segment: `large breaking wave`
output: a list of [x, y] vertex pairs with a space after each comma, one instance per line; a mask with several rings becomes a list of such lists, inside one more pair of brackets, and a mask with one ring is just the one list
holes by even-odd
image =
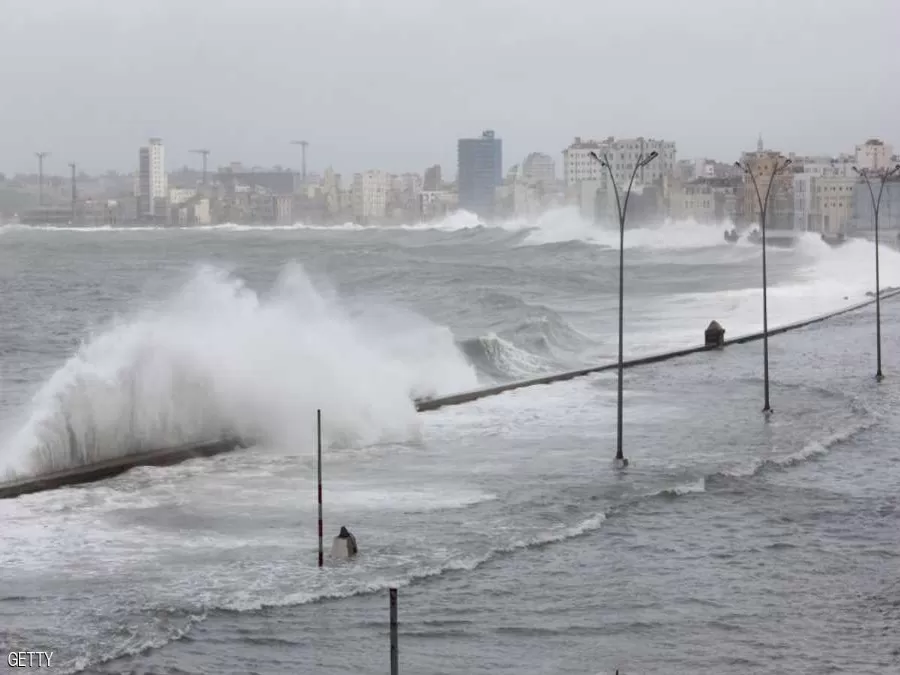
[[286, 268], [269, 294], [259, 294], [221, 270], [205, 267], [180, 291], [159, 306], [118, 320], [89, 340], [39, 389], [24, 424], [2, 444], [6, 468], [22, 475], [91, 462], [127, 452], [211, 439], [231, 434], [289, 447], [308, 447], [317, 408], [325, 410], [327, 437], [346, 444], [410, 439], [418, 430], [413, 398], [476, 386], [476, 373], [461, 354], [450, 331], [402, 309], [354, 302], [312, 282], [299, 265]]

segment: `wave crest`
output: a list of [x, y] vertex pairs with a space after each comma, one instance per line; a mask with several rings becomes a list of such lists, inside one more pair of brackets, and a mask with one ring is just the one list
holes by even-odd
[[323, 410], [325, 440], [346, 445], [408, 439], [419, 434], [413, 398], [469, 388], [477, 384], [476, 374], [457, 347], [450, 331], [414, 314], [386, 306], [347, 302], [331, 290], [315, 285], [300, 266], [287, 266], [270, 292], [262, 296], [222, 270], [206, 266], [176, 294], [156, 308], [119, 320], [84, 344], [39, 390], [24, 425], [3, 446], [8, 472], [27, 475], [101, 460], [139, 450], [204, 440], [232, 434], [279, 446], [310, 447], [317, 407]]

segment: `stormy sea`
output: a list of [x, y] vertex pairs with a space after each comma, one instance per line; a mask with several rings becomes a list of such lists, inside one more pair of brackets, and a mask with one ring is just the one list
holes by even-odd
[[[881, 303], [884, 382], [875, 383], [875, 309], [871, 306], [770, 339], [772, 417], [763, 416], [762, 342], [626, 370], [623, 444], [631, 466], [616, 471], [616, 381], [614, 372], [510, 392], [458, 406], [417, 414], [415, 400], [616, 360], [617, 347], [618, 233], [560, 209], [534, 219], [484, 224], [469, 213], [401, 227], [223, 226], [184, 228], [0, 227], [0, 479], [11, 480], [133, 452], [233, 434], [256, 441], [245, 450], [167, 467], [139, 468], [101, 482], [0, 501], [0, 651], [53, 651], [51, 673], [209, 674], [384, 673], [389, 671], [388, 587], [398, 586], [400, 671], [425, 674], [729, 675], [900, 672], [900, 419], [900, 300]], [[670, 221], [625, 232], [625, 358], [699, 344], [713, 318], [732, 336], [762, 329], [761, 247], [744, 240], [728, 244], [722, 226]], [[769, 323], [773, 327], [862, 302], [874, 288], [874, 244], [856, 239], [836, 248], [807, 233], [791, 249], [767, 249]], [[316, 410], [322, 410], [325, 546], [343, 525], [353, 531], [361, 551], [354, 560], [317, 569]], [[900, 251], [881, 247], [881, 285], [900, 286]]]

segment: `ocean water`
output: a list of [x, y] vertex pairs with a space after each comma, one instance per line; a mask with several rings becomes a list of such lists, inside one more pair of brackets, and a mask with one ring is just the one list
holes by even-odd
[[[758, 343], [626, 371], [624, 445], [632, 466], [615, 472], [615, 377], [607, 374], [520, 391], [419, 415], [410, 400], [615, 358], [617, 235], [558, 210], [539, 219], [483, 227], [465, 213], [435, 224], [392, 229], [223, 226], [188, 230], [0, 228], [0, 472], [12, 478], [139, 448], [236, 432], [260, 439], [259, 447], [167, 468], [141, 468], [102, 483], [0, 501], [0, 650], [54, 650], [54, 673], [388, 673], [388, 586], [400, 587], [400, 669], [417, 673], [880, 673], [900, 672], [900, 587], [899, 424], [893, 414], [900, 399], [900, 304], [883, 302], [884, 382], [875, 384], [874, 307], [770, 340], [773, 417], [762, 416], [762, 345]], [[721, 228], [672, 223], [626, 232], [626, 356], [697, 344], [708, 321], [718, 319], [731, 336], [761, 328], [760, 247], [725, 244]], [[859, 302], [874, 287], [873, 244], [853, 241], [835, 250], [809, 235], [794, 249], [768, 251], [770, 326]], [[323, 414], [326, 546], [342, 524], [354, 531], [362, 553], [355, 562], [316, 569], [315, 409]], [[882, 249], [882, 286], [900, 285], [900, 253]]]

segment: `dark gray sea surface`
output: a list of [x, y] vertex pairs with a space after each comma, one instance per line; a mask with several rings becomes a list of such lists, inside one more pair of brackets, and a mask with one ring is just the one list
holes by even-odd
[[[228, 428], [257, 431], [266, 442], [242, 452], [165, 468], [139, 468], [110, 481], [0, 502], [0, 648], [54, 650], [54, 672], [121, 673], [383, 673], [389, 670], [387, 587], [400, 586], [400, 669], [418, 673], [845, 673], [900, 673], [900, 604], [899, 425], [894, 414], [899, 397], [900, 304], [883, 302], [884, 382], [875, 384], [874, 307], [770, 340], [773, 416], [764, 417], [761, 343], [626, 371], [624, 440], [630, 468], [615, 471], [615, 377], [607, 375], [522, 390], [417, 416], [411, 409], [410, 392], [440, 393], [607, 359], [615, 352], [616, 251], [603, 245], [615, 236], [555, 217], [533, 227], [465, 228], [448, 221], [432, 229], [352, 230], [218, 228], [204, 231], [77, 231], [9, 229], [0, 231], [2, 412], [8, 427], [0, 452], [12, 472], [68, 461], [63, 421], [96, 439], [177, 438]], [[714, 228], [674, 224], [668, 229], [629, 231], [625, 352], [641, 353], [699, 342], [706, 323], [716, 317], [732, 334], [759, 329], [759, 247], [726, 245]], [[809, 237], [797, 249], [769, 254], [772, 325], [859, 301], [872, 286], [872, 244], [854, 242], [834, 250]], [[354, 531], [362, 553], [355, 562], [316, 569], [315, 408], [323, 410], [326, 549], [342, 524]], [[884, 250], [882, 284], [896, 283], [899, 256]]]

